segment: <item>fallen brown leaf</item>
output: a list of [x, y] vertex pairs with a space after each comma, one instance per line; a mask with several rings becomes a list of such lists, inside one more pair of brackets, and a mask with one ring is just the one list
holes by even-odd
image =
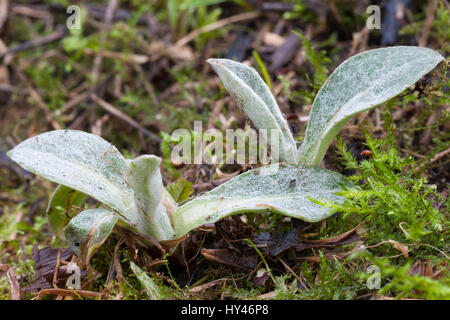
[[400, 243], [396, 241], [392, 240], [388, 240], [388, 242], [394, 246], [397, 250], [399, 250], [406, 259], [410, 257], [409, 256], [408, 246]]
[[[64, 285], [67, 280], [72, 274], [67, 271], [67, 266], [64, 265], [57, 268], [56, 275], [55, 271], [58, 261], [58, 251], [60, 251], [60, 261], [69, 261], [74, 253], [69, 249], [54, 249], [50, 247], [47, 247], [43, 249], [38, 249], [36, 245], [33, 249], [32, 261], [34, 259], [34, 267], [36, 271], [36, 278], [23, 290], [26, 292], [37, 292], [43, 289], [49, 289], [53, 287], [53, 282], [59, 286]], [[87, 273], [86, 271], [82, 271], [80, 276], [84, 277]]]
[[288, 249], [293, 248], [297, 251], [300, 251], [311, 248], [332, 248], [353, 242], [359, 239], [359, 237], [356, 231], [357, 227], [356, 227], [340, 235], [326, 239], [316, 240], [300, 240], [297, 234], [294, 230], [290, 230], [284, 233], [279, 233], [272, 235], [268, 233], [263, 233], [253, 240], [257, 246], [267, 246], [271, 256], [276, 256]]

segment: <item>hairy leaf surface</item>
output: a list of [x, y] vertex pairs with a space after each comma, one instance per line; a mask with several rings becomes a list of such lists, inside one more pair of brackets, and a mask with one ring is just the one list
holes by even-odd
[[394, 97], [413, 84], [435, 67], [444, 59], [440, 54], [428, 48], [398, 46], [393, 47], [370, 50], [354, 56], [342, 63], [325, 82], [315, 98], [310, 115], [305, 138], [299, 152], [300, 163], [306, 165], [319, 165], [323, 158], [332, 140], [349, 119], [360, 112], [370, 109]]
[[68, 187], [62, 185], [58, 185], [53, 194], [50, 200], [46, 211], [49, 223], [51, 227], [54, 234], [60, 239], [65, 240], [64, 229], [70, 221], [70, 210], [72, 206], [76, 206], [81, 207], [85, 201], [88, 196], [85, 194]]
[[240, 213], [253, 212], [274, 212], [311, 222], [315, 222], [328, 217], [331, 213], [329, 209], [313, 202], [310, 198], [342, 202], [343, 198], [335, 194], [345, 186], [351, 185], [346, 178], [339, 174], [323, 169], [315, 167], [300, 167], [296, 165], [282, 163], [263, 167], [244, 173], [209, 192], [195, 199], [180, 207], [174, 214], [174, 225], [177, 237], [181, 236], [193, 229], [207, 223], [213, 223], [227, 216]]
[[274, 129], [278, 131], [279, 137], [279, 150], [280, 161], [297, 162], [296, 144], [287, 122], [281, 113], [276, 101], [265, 82], [261, 78], [255, 69], [234, 61], [226, 59], [209, 59], [208, 62], [218, 74], [225, 87], [235, 99], [238, 104], [243, 111], [259, 129], [265, 129], [269, 130]]
[[126, 179], [128, 184], [134, 191], [134, 196], [139, 212], [143, 217], [143, 221], [147, 221], [141, 229], [147, 229], [145, 233], [151, 235], [159, 240], [167, 240], [173, 238], [173, 229], [165, 207], [163, 204], [163, 188], [162, 178], [159, 167], [161, 160], [159, 157], [151, 155], [143, 155], [135, 159], [127, 161], [127, 170]]
[[142, 223], [135, 204], [133, 191], [127, 184], [125, 178], [127, 163], [121, 154], [114, 146], [98, 136], [77, 130], [57, 130], [44, 133], [28, 139], [21, 143], [8, 153], [11, 158], [24, 168], [49, 180], [89, 195], [108, 206], [117, 211], [121, 217], [133, 227], [138, 229]]
[[118, 220], [118, 216], [114, 213], [108, 210], [102, 209], [88, 209], [80, 213], [72, 219], [70, 221], [65, 230], [65, 237], [72, 251], [80, 257], [84, 263], [88, 264], [90, 259], [98, 248], [103, 244], [112, 231], [115, 225]]

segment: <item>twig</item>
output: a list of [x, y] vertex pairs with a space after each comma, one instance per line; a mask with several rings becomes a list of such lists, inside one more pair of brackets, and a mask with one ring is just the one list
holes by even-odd
[[130, 54], [105, 50], [94, 51], [94, 50], [88, 48], [84, 50], [84, 53], [90, 55], [94, 55], [102, 57], [116, 59], [120, 60], [124, 62], [131, 62], [137, 64], [144, 64], [148, 62], [149, 61], [149, 57], [144, 55], [134, 54]]
[[230, 180], [231, 178], [232, 177], [229, 177], [225, 178], [219, 179], [208, 181], [210, 182], [201, 183], [192, 185], [193, 189], [197, 192], [201, 192], [205, 190], [212, 189], [210, 188], [216, 187]]
[[[24, 214], [23, 210], [20, 209], [17, 214], [17, 215], [15, 219], [15, 224], [18, 225], [22, 220], [24, 216]], [[17, 230], [14, 230], [10, 235], [8, 239], [9, 241], [13, 241], [16, 240], [17, 236]]]
[[291, 11], [293, 10], [294, 4], [290, 3], [274, 2], [264, 2], [262, 3], [261, 4], [261, 10], [266, 11], [276, 11], [280, 12]]
[[71, 110], [72, 108], [88, 99], [90, 96], [100, 91], [107, 86], [112, 79], [113, 79], [116, 74], [117, 73], [111, 73], [108, 77], [101, 82], [101, 83], [91, 90], [86, 90], [86, 91], [79, 94], [66, 103], [60, 108], [61, 112], [61, 114], [63, 114]]
[[276, 298], [276, 291], [273, 291], [266, 293], [258, 296], [258, 299], [261, 300], [267, 300]]
[[[109, 0], [107, 8], [105, 12], [104, 20], [105, 26], [102, 31], [105, 32], [109, 30], [114, 16], [114, 13], [118, 6], [119, 2], [119, 0]], [[95, 83], [98, 79], [102, 63], [103, 56], [98, 53], [97, 53], [94, 60], [93, 66], [92, 77]], [[101, 41], [104, 41], [104, 37], [102, 34]]]
[[401, 222], [400, 224], [399, 222], [399, 227], [405, 235], [407, 237], [405, 238], [410, 238], [410, 236], [408, 232], [403, 228], [402, 224], [408, 224], [405, 222]]
[[148, 137], [153, 141], [157, 143], [161, 143], [161, 138], [157, 135], [155, 133], [151, 132], [140, 125], [134, 120], [130, 117], [119, 110], [112, 105], [97, 96], [97, 95], [93, 94], [90, 98], [102, 108], [114, 116], [117, 117], [127, 123], [132, 127], [143, 133], [144, 135]]
[[39, 108], [45, 113], [46, 119], [47, 121], [51, 123], [54, 129], [57, 130], [61, 129], [61, 126], [51, 113], [45, 103], [37, 92], [32, 86], [24, 75], [23, 75], [21, 71], [18, 71], [17, 74], [19, 78], [25, 85], [29, 94], [31, 97], [36, 103]]
[[15, 53], [33, 48], [39, 47], [52, 42], [59, 40], [65, 36], [67, 34], [65, 28], [60, 25], [56, 28], [58, 29], [53, 33], [49, 35], [28, 41], [20, 44], [5, 51], [0, 52], [0, 58], [2, 58], [7, 55], [10, 54]]
[[281, 262], [288, 272], [290, 272], [299, 282], [302, 285], [306, 288], [311, 288], [310, 286], [304, 277], [302, 275], [301, 277], [294, 272], [289, 266], [282, 258], [278, 257], [278, 260]]
[[[442, 254], [446, 259], [450, 259], [450, 258], [446, 253], [441, 250], [440, 249], [428, 244], [422, 243], [418, 243], [404, 244], [391, 240], [387, 240], [389, 241], [382, 241], [374, 245], [369, 246], [365, 247], [365, 249], [369, 249], [374, 248], [387, 243], [394, 245], [397, 249], [399, 249], [394, 243], [400, 244], [401, 245], [407, 248], [409, 246], [413, 247], [422, 246], [426, 246], [435, 250], [436, 250]], [[402, 229], [406, 234], [408, 236], [410, 235], [405, 231]], [[404, 253], [400, 254], [403, 255], [403, 254]]]
[[402, 148], [399, 148], [401, 151], [412, 155], [418, 158], [422, 159], [426, 159], [426, 156], [422, 155], [410, 150]]
[[109, 0], [107, 8], [105, 12], [105, 18], [104, 20], [107, 27], [108, 28], [110, 27], [114, 17], [116, 9], [117, 9], [119, 4], [119, 0]]
[[33, 298], [38, 299], [43, 295], [49, 294], [53, 295], [72, 296], [78, 297], [83, 296], [96, 298], [101, 296], [101, 293], [90, 291], [82, 290], [78, 290], [60, 289], [53, 288], [49, 289], [44, 289], [39, 292], [37, 297]]
[[434, 249], [441, 253], [446, 259], [450, 259], [450, 258], [446, 253], [441, 250], [440, 249], [428, 244], [423, 243], [419, 243], [414, 245], [421, 246], [426, 246], [430, 248]]
[[12, 93], [16, 93], [19, 92], [19, 89], [16, 87], [9, 84], [0, 84], [0, 91]]
[[427, 7], [427, 13], [425, 22], [422, 30], [422, 34], [418, 44], [421, 48], [422, 47], [426, 46], [429, 33], [431, 29], [432, 24], [434, 20], [435, 12], [435, 7], [434, 0], [429, 0], [429, 3]]
[[19, 287], [17, 279], [14, 272], [10, 266], [6, 264], [0, 264], [0, 272], [6, 272], [10, 285], [11, 295], [11, 299], [14, 300], [21, 300], [20, 288]]
[[141, 66], [140, 65], [136, 65], [135, 68], [137, 71], [147, 93], [151, 98], [154, 105], [158, 105], [159, 103], [159, 101], [156, 95], [152, 86], [147, 80], [145, 77], [144, 72]]
[[123, 236], [116, 245], [114, 251], [114, 256], [113, 260], [114, 266], [116, 273], [116, 278], [121, 285], [124, 281], [123, 273], [122, 268], [120, 262], [119, 256], [119, 252], [120, 246], [124, 243], [125, 239]]
[[[436, 154], [431, 160], [430, 158], [429, 164], [430, 164], [437, 161], [442, 158], [446, 156], [446, 155], [450, 153], [450, 148], [449, 148], [445, 150]], [[425, 163], [421, 163], [423, 164], [419, 165], [415, 171], [416, 173], [418, 172], [424, 167]]]
[[232, 16], [215, 22], [195, 30], [190, 33], [177, 41], [175, 44], [176, 47], [182, 47], [196, 38], [200, 35], [204, 33], [213, 31], [221, 28], [229, 24], [235, 23], [247, 20], [255, 19], [261, 15], [261, 12], [257, 11], [245, 13]]
[[342, 18], [339, 14], [339, 12], [337, 8], [334, 0], [330, 0], [332, 1], [329, 1], [329, 6], [330, 10], [332, 13], [334, 17], [339, 24], [342, 23]]
[[450, 148], [449, 148], [445, 150], [436, 154], [430, 161], [430, 163], [432, 163], [436, 161], [450, 153]]
[[54, 288], [58, 288], [57, 283], [59, 269], [61, 261], [61, 249], [58, 249], [57, 255], [57, 259], [56, 264], [54, 271], [53, 279], [52, 283]]
[[33, 8], [33, 7], [22, 5], [12, 5], [11, 8], [11, 14], [22, 15], [34, 18], [42, 19], [46, 20], [50, 20], [53, 18], [51, 13], [45, 10]]
[[431, 141], [431, 128], [436, 117], [436, 113], [432, 113], [428, 119], [426, 123], [426, 128], [423, 135], [420, 140], [419, 143], [423, 145], [428, 145]]
[[2, 31], [3, 27], [6, 22], [8, 17], [8, 13], [9, 1], [7, 0], [0, 0], [0, 31]]
[[232, 279], [231, 278], [227, 278], [226, 277], [218, 279], [217, 279], [204, 284], [199, 285], [189, 290], [189, 293], [199, 293], [222, 282], [228, 281]]

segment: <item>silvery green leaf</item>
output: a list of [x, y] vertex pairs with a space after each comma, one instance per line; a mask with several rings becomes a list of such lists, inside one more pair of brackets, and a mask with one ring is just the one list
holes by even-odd
[[257, 128], [270, 130], [275, 128], [279, 133], [279, 149], [280, 161], [284, 161], [297, 162], [296, 144], [287, 122], [281, 113], [276, 101], [265, 82], [261, 78], [255, 69], [234, 61], [226, 59], [209, 59], [208, 62], [218, 74], [225, 87], [234, 98], [244, 113], [250, 118]]
[[88, 209], [80, 213], [72, 219], [70, 221], [65, 230], [65, 237], [72, 251], [80, 257], [84, 264], [88, 264], [90, 259], [98, 248], [103, 244], [112, 231], [115, 225], [118, 220], [118, 216], [114, 213], [108, 210], [102, 209]]
[[146, 225], [141, 228], [147, 229], [145, 233], [154, 237], [159, 240], [167, 240], [173, 238], [173, 229], [169, 217], [163, 204], [163, 188], [162, 178], [159, 167], [161, 160], [160, 158], [152, 155], [143, 155], [135, 159], [127, 161], [127, 169], [126, 178], [128, 186], [134, 190], [134, 197], [140, 214], [144, 217], [143, 221], [147, 221]]
[[340, 174], [316, 167], [300, 167], [296, 165], [282, 163], [263, 167], [246, 172], [180, 207], [173, 215], [176, 236], [180, 237], [195, 228], [207, 223], [213, 223], [227, 216], [240, 213], [253, 212], [274, 212], [311, 222], [315, 222], [328, 217], [331, 213], [330, 209], [313, 202], [309, 199], [321, 199], [331, 201], [343, 202], [344, 198], [335, 194], [342, 190], [342, 186], [351, 186], [350, 182]]
[[370, 109], [394, 97], [412, 85], [433, 69], [444, 59], [439, 53], [427, 48], [399, 46], [367, 51], [352, 57], [341, 64], [332, 74], [324, 84], [315, 98], [310, 115], [305, 138], [300, 150], [300, 163], [307, 165], [319, 165], [323, 158], [332, 140], [349, 119], [360, 112]]
[[130, 265], [131, 269], [138, 279], [139, 281], [145, 289], [148, 295], [151, 300], [161, 300], [163, 296], [160, 291], [160, 289], [153, 279], [149, 276], [140, 268], [133, 262], [130, 262]]
[[46, 211], [49, 223], [55, 235], [59, 238], [63, 240], [65, 239], [64, 234], [64, 229], [70, 220], [70, 210], [73, 206], [77, 206], [81, 208], [87, 197], [87, 195], [68, 187], [62, 185], [58, 185], [53, 194], [50, 200]]
[[28, 139], [21, 143], [8, 153], [10, 158], [26, 169], [49, 180], [79, 191], [92, 197], [117, 211], [121, 217], [133, 227], [139, 230], [139, 226], [143, 224], [137, 211], [133, 193], [125, 181], [127, 166], [125, 159], [115, 147], [100, 137], [95, 135], [75, 130], [57, 130], [44, 133]]

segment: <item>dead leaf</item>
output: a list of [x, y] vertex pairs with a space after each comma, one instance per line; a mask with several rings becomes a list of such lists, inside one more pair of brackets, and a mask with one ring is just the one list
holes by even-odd
[[442, 277], [443, 273], [443, 271], [447, 269], [447, 265], [445, 262], [441, 267], [435, 266], [434, 268], [431, 259], [429, 259], [426, 261], [418, 260], [411, 266], [409, 272], [408, 270], [408, 275], [417, 275], [425, 277], [428, 277], [434, 280], [438, 280]]
[[258, 261], [256, 256], [239, 256], [230, 250], [226, 249], [202, 249], [201, 252], [204, 257], [208, 260], [229, 266], [234, 268], [243, 270], [252, 271], [256, 266]]
[[254, 240], [255, 245], [259, 246], [264, 245], [268, 247], [269, 255], [276, 256], [288, 249], [295, 247], [301, 243], [297, 235], [294, 230], [290, 230], [283, 233], [276, 233], [273, 235], [267, 232], [260, 233]]
[[269, 255], [276, 256], [290, 248], [295, 248], [296, 251], [300, 251], [311, 248], [332, 248], [353, 242], [359, 239], [356, 227], [340, 235], [331, 238], [318, 240], [300, 240], [294, 230], [290, 230], [284, 233], [280, 233], [272, 235], [268, 233], [263, 233], [254, 239], [254, 243], [259, 246], [264, 245], [268, 247]]
[[294, 56], [301, 44], [300, 37], [296, 34], [292, 34], [286, 38], [282, 45], [278, 46], [274, 52], [271, 57], [271, 61], [270, 70], [276, 70], [280, 68], [291, 60]]
[[[44, 289], [49, 289], [53, 287], [53, 282], [55, 274], [55, 268], [57, 264], [58, 255], [58, 251], [61, 250], [60, 261], [69, 261], [73, 255], [73, 252], [69, 249], [54, 249], [50, 247], [47, 247], [43, 249], [38, 249], [36, 245], [33, 249], [32, 261], [34, 259], [34, 267], [36, 271], [36, 278], [23, 290], [26, 292], [37, 292]], [[62, 286], [73, 273], [67, 271], [67, 265], [61, 265], [58, 269], [55, 282], [58, 286]], [[82, 277], [86, 276], [87, 272], [82, 270], [81, 275]]]
[[232, 279], [230, 278], [221, 278], [210, 282], [203, 284], [197, 286], [189, 290], [189, 293], [199, 293], [222, 282], [224, 282]]
[[266, 32], [263, 37], [263, 40], [265, 44], [269, 46], [278, 47], [284, 43], [285, 39], [281, 36], [275, 33], [270, 32]]
[[[262, 269], [258, 271], [257, 275], [254, 279], [253, 282], [255, 286], [264, 286], [265, 283], [270, 277], [269, 273], [267, 272], [263, 269]], [[263, 272], [260, 272], [261, 271]]]
[[400, 243], [396, 241], [392, 240], [388, 240], [388, 243], [392, 244], [397, 250], [399, 250], [406, 259], [410, 257], [409, 256], [408, 246]]

